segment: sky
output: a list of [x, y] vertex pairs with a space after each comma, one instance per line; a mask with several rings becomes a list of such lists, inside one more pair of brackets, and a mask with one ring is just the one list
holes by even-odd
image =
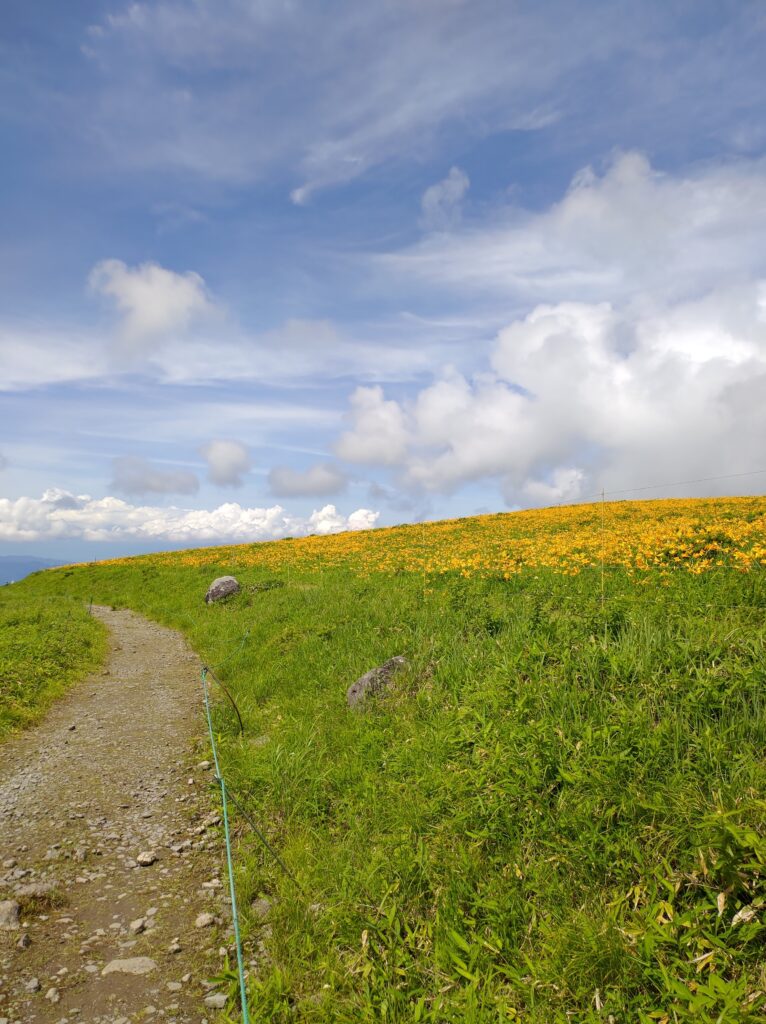
[[764, 492], [766, 461], [766, 9], [760, 0], [589, 0], [574, 6], [564, 0], [152, 0], [6, 1], [0, 43], [0, 536], [0, 551], [79, 560], [201, 544], [259, 540], [587, 500], [600, 493], [639, 497]]

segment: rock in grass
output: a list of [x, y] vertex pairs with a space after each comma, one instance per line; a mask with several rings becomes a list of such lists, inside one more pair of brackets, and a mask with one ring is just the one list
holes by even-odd
[[271, 901], [264, 898], [257, 898], [252, 902], [251, 907], [252, 912], [255, 917], [264, 920], [269, 916], [272, 906]]
[[213, 603], [240, 591], [240, 585], [234, 576], [224, 576], [216, 579], [211, 583], [205, 596], [205, 603]]
[[18, 903], [12, 900], [0, 901], [0, 930], [14, 930], [19, 928], [19, 917], [20, 907]]
[[390, 685], [394, 675], [407, 666], [407, 659], [403, 656], [395, 656], [379, 666], [369, 671], [354, 682], [347, 691], [347, 702], [350, 707], [356, 707], [362, 704], [369, 695], [375, 694], [385, 689]]

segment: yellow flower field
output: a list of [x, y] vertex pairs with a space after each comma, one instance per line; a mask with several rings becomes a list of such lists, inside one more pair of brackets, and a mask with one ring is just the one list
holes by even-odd
[[678, 568], [697, 574], [724, 566], [746, 571], [766, 564], [766, 497], [748, 497], [612, 502], [547, 508], [342, 534], [147, 555], [156, 564], [191, 565], [225, 564], [235, 568], [259, 567], [273, 571], [288, 571], [290, 567], [319, 570], [341, 565], [363, 574], [400, 571], [433, 574], [457, 571], [463, 574], [514, 574], [525, 568], [543, 567], [574, 575], [586, 567], [623, 568], [634, 574], [653, 569], [668, 570]]

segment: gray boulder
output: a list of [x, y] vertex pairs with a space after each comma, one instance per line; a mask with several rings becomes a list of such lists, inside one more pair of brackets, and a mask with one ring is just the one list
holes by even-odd
[[240, 592], [240, 586], [237, 580], [232, 576], [224, 576], [216, 579], [211, 583], [205, 596], [205, 602], [209, 604], [217, 601], [236, 593]]
[[389, 687], [394, 676], [409, 664], [404, 656], [395, 656], [379, 666], [369, 671], [354, 682], [347, 691], [347, 702], [350, 708], [357, 707], [363, 703], [367, 696], [378, 693]]

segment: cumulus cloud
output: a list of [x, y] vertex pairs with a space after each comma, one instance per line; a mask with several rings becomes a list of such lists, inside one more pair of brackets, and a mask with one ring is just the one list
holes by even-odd
[[238, 487], [243, 485], [243, 476], [251, 469], [251, 460], [246, 446], [240, 442], [234, 440], [214, 439], [204, 445], [200, 448], [200, 453], [207, 463], [209, 480], [217, 485]]
[[199, 483], [195, 474], [187, 470], [158, 468], [145, 459], [134, 456], [124, 456], [113, 459], [113, 478], [110, 487], [129, 495], [142, 495], [150, 493], [165, 494], [192, 494], [198, 491]]
[[267, 508], [247, 508], [235, 503], [224, 504], [210, 511], [133, 505], [115, 497], [94, 498], [51, 488], [39, 498], [0, 499], [0, 541], [29, 541], [75, 539], [91, 541], [117, 541], [131, 539], [193, 544], [214, 541], [254, 541], [373, 528], [380, 513], [367, 509], [359, 509], [346, 516], [339, 513], [334, 505], [327, 505], [306, 517], [292, 516], [279, 505]]
[[602, 487], [627, 488], [649, 483], [751, 471], [766, 423], [766, 254], [760, 242], [766, 229], [766, 162], [758, 160], [700, 167], [678, 177], [659, 172], [639, 153], [617, 154], [601, 174], [588, 167], [576, 176], [563, 198], [543, 212], [502, 209], [486, 224], [433, 235], [404, 252], [384, 257], [389, 265], [451, 292], [462, 289], [501, 294], [523, 312], [499, 331], [485, 361], [471, 374], [446, 365], [431, 383], [402, 400], [393, 400], [380, 388], [360, 389], [352, 395], [348, 429], [340, 436], [337, 451], [351, 461], [393, 468], [400, 484], [416, 491], [447, 493], [476, 480], [496, 481], [510, 505], [574, 500]]
[[358, 387], [350, 398], [352, 428], [340, 436], [336, 448], [338, 455], [351, 462], [385, 465], [394, 465], [400, 462], [406, 454], [408, 437], [404, 410], [397, 402], [385, 399], [381, 386]]
[[444, 179], [426, 189], [421, 200], [421, 208], [422, 212], [421, 223], [427, 230], [443, 230], [452, 226], [459, 221], [462, 201], [470, 185], [470, 181], [466, 173], [454, 165]]
[[[404, 484], [435, 492], [449, 492], [473, 480], [495, 478], [511, 504], [575, 500], [607, 482], [613, 488], [751, 470], [758, 441], [766, 432], [766, 280], [722, 290], [662, 311], [642, 314], [616, 309], [610, 304], [566, 303], [539, 306], [498, 333], [489, 369], [470, 378], [451, 368], [405, 403], [386, 399], [379, 388], [351, 407], [355, 426], [341, 438], [345, 451], [372, 465], [396, 465]], [[385, 422], [396, 424], [397, 445], [371, 443], [383, 437], [374, 417], [385, 408]]]
[[282, 466], [273, 467], [269, 474], [269, 482], [272, 493], [279, 497], [319, 497], [337, 493], [347, 488], [348, 480], [345, 474], [335, 465], [324, 463], [318, 463], [303, 471], [298, 471], [290, 467]]
[[112, 299], [121, 317], [122, 335], [127, 342], [136, 344], [175, 332], [183, 332], [200, 316], [211, 313], [214, 307], [208, 296], [203, 279], [195, 272], [178, 273], [151, 262], [132, 267], [117, 259], [109, 259], [96, 264], [89, 277], [89, 284], [97, 292]]

